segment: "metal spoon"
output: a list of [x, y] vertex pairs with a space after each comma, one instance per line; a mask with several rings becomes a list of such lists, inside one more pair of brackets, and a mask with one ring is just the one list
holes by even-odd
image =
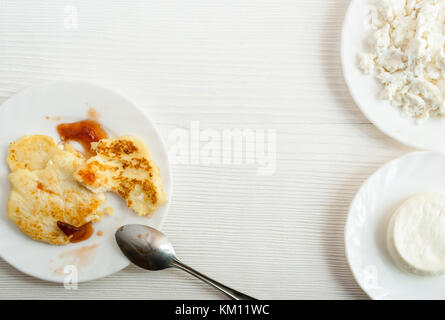
[[230, 298], [237, 300], [256, 300], [251, 297], [230, 288], [204, 275], [182, 263], [177, 257], [173, 247], [169, 240], [162, 232], [150, 227], [142, 225], [126, 225], [119, 228], [115, 235], [117, 243], [124, 254], [131, 262], [140, 267], [145, 269], [154, 271], [166, 269], [171, 267], [175, 267], [185, 271], [219, 290]]

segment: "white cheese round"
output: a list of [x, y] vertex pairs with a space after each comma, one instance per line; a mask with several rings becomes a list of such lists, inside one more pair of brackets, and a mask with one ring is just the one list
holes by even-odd
[[397, 265], [410, 272], [421, 275], [439, 275], [445, 273], [445, 193], [424, 193], [415, 195], [406, 200], [395, 212], [389, 223], [388, 234], [388, 248], [390, 253]]

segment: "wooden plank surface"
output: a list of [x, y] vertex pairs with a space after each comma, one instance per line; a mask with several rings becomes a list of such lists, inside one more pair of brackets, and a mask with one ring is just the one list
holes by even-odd
[[[339, 54], [340, 31], [349, 0], [185, 0], [118, 0], [88, 1], [0, 0], [0, 103], [25, 87], [50, 80], [65, 79], [87, 80], [99, 83], [125, 94], [150, 113], [167, 141], [176, 129], [188, 129], [197, 122], [202, 130], [259, 129], [276, 131], [276, 170], [273, 175], [259, 176], [256, 165], [207, 165], [177, 164], [173, 166], [175, 189], [165, 230], [185, 262], [226, 283], [261, 299], [367, 299], [354, 280], [344, 258], [343, 230], [349, 204], [361, 183], [382, 164], [411, 150], [386, 137], [367, 121], [352, 101], [342, 77]], [[79, 286], [79, 290], [67, 291], [60, 285], [40, 281], [22, 274], [0, 260], [0, 298], [25, 298], [200, 299], [222, 298], [213, 290], [177, 270], [149, 274], [132, 266], [115, 275]]]

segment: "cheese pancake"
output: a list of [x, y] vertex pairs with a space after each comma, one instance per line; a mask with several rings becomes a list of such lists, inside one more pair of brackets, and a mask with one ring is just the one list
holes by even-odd
[[134, 137], [128, 135], [113, 139], [103, 139], [98, 142], [91, 143], [92, 151], [97, 155], [87, 160], [86, 165], [75, 173], [75, 178], [94, 192], [99, 192], [112, 191], [117, 193], [126, 201], [128, 206], [141, 216], [150, 216], [161, 206], [166, 203], [168, 197], [163, 190], [159, 169], [152, 159], [147, 146], [143, 141]]
[[45, 168], [49, 160], [57, 150], [57, 144], [51, 137], [42, 135], [33, 135], [31, 136], [25, 136], [16, 142], [12, 142], [9, 147], [9, 152], [7, 162], [12, 172], [18, 169], [40, 170]]
[[24, 137], [17, 142], [11, 143], [7, 161], [12, 172], [9, 176], [12, 187], [7, 207], [9, 219], [15, 223], [24, 233], [34, 239], [56, 245], [68, 244], [70, 239], [57, 227], [57, 220], [78, 227], [91, 221], [96, 222], [100, 220], [103, 214], [98, 209], [105, 200], [104, 194], [95, 194], [85, 188], [73, 178], [73, 173], [85, 164], [85, 159], [83, 155], [73, 149], [70, 145], [58, 146], [51, 137], [37, 135]]

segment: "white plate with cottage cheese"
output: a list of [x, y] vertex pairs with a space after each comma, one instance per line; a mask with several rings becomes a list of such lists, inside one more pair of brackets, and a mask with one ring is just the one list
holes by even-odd
[[373, 299], [445, 299], [445, 153], [426, 151], [411, 153], [388, 163], [375, 172], [361, 187], [350, 206], [345, 231], [345, 244], [346, 256], [354, 277], [363, 290]]
[[366, 117], [384, 133], [405, 144], [413, 147], [438, 151], [445, 151], [445, 98], [445, 54], [444, 50], [445, 36], [445, 1], [441, 0], [420, 1], [388, 0], [352, 0], [345, 18], [342, 35], [341, 54], [344, 77], [353, 98]]
[[[160, 230], [167, 215], [169, 202], [158, 208], [151, 217], [137, 215], [122, 198], [107, 191], [105, 203], [101, 207], [113, 207], [113, 215], [104, 215], [99, 222], [94, 223], [94, 233], [86, 240], [75, 243], [68, 242], [63, 245], [54, 245], [33, 239], [22, 231], [23, 224], [20, 228], [8, 218], [11, 203], [16, 204], [19, 212], [39, 199], [55, 199], [55, 191], [47, 190], [58, 186], [62, 182], [49, 183], [37, 191], [35, 199], [31, 197], [28, 203], [10, 201], [11, 183], [8, 179], [11, 163], [7, 163], [8, 151], [11, 142], [17, 141], [26, 135], [45, 135], [46, 138], [37, 137], [38, 142], [55, 140], [58, 144], [59, 149], [63, 149], [57, 129], [58, 124], [76, 122], [92, 117], [99, 122], [111, 138], [129, 135], [147, 143], [151, 159], [159, 169], [163, 184], [163, 189], [170, 199], [172, 195], [172, 177], [166, 148], [158, 131], [148, 115], [128, 99], [115, 92], [90, 83], [70, 81], [58, 81], [30, 87], [7, 100], [0, 108], [0, 178], [2, 185], [0, 192], [0, 257], [19, 270], [27, 274], [44, 280], [69, 283], [90, 281], [110, 275], [129, 265], [129, 261], [120, 251], [114, 239], [115, 231], [122, 225], [135, 223], [149, 225]], [[39, 171], [39, 178], [34, 178], [40, 188], [42, 172], [49, 172], [57, 176], [61, 169], [55, 167], [56, 161], [49, 160], [44, 170]], [[34, 171], [30, 171], [13, 181], [20, 183], [22, 177], [33, 177]], [[42, 201], [42, 207], [54, 208], [54, 202]], [[79, 183], [75, 188], [85, 194], [90, 192]], [[60, 236], [49, 240], [53, 241], [71, 240]], [[66, 196], [61, 208], [69, 207], [69, 202]], [[65, 154], [68, 147], [65, 143], [65, 151], [58, 151], [53, 147], [56, 153]], [[27, 194], [22, 193], [18, 196], [26, 198]], [[21, 173], [27, 170], [16, 169]], [[34, 148], [43, 151], [42, 147]]]

